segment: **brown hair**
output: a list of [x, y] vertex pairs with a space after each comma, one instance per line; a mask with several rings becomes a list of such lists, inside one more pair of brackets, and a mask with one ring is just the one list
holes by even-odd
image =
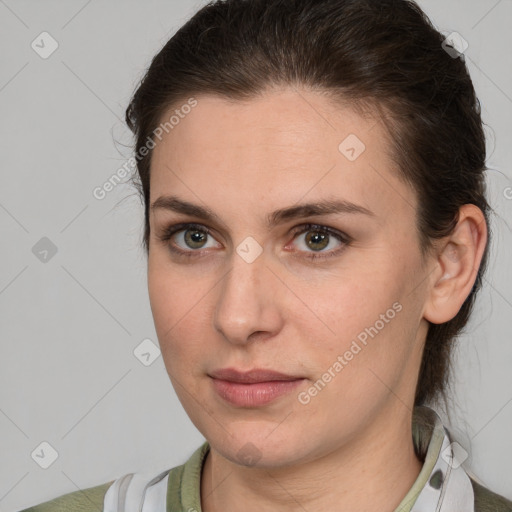
[[[153, 59], [126, 111], [126, 121], [135, 136], [137, 153], [152, 139], [165, 113], [191, 96], [207, 93], [234, 100], [250, 100], [274, 85], [307, 87], [358, 107], [372, 105], [387, 117], [394, 159], [400, 177], [412, 186], [418, 197], [417, 226], [421, 249], [424, 256], [433, 248], [432, 241], [450, 235], [458, 220], [459, 207], [468, 203], [478, 206], [485, 216], [489, 237], [474, 286], [457, 315], [446, 323], [429, 325], [414, 404], [423, 405], [443, 397], [446, 405], [446, 389], [449, 383], [452, 344], [467, 323], [486, 268], [490, 238], [488, 213], [490, 208], [485, 197], [485, 169], [486, 148], [479, 103], [462, 54], [448, 53], [444, 39], [417, 4], [409, 0], [219, 0], [207, 4], [182, 26]], [[137, 164], [138, 177], [132, 178], [145, 208], [144, 248], [149, 252], [149, 191], [151, 150]]]

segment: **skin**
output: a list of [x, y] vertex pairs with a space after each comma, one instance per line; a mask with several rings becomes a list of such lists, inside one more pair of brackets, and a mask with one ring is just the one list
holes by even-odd
[[[415, 391], [428, 322], [443, 323], [454, 317], [472, 288], [487, 239], [486, 223], [479, 208], [465, 204], [453, 235], [439, 242], [429, 259], [422, 261], [415, 223], [417, 201], [413, 190], [398, 179], [389, 151], [387, 132], [375, 117], [361, 115], [314, 92], [287, 88], [270, 90], [258, 98], [243, 102], [230, 101], [214, 95], [197, 95], [198, 105], [155, 146], [151, 167], [150, 202], [168, 194], [212, 210], [221, 220], [208, 220], [159, 208], [151, 210], [148, 279], [151, 307], [166, 369], [184, 409], [211, 446], [201, 477], [201, 505], [204, 512], [244, 510], [251, 511], [343, 510], [353, 512], [395, 509], [417, 478], [423, 463], [414, 455], [411, 427]], [[215, 392], [208, 372], [225, 367], [270, 369], [306, 378], [297, 389], [263, 406], [250, 408], [230, 405]], [[271, 212], [300, 203], [327, 199], [346, 199], [371, 210], [375, 215], [339, 214], [290, 219], [268, 231], [264, 220]], [[297, 400], [298, 392], [307, 391], [350, 347], [357, 335], [372, 325], [397, 302], [403, 307], [306, 405]], [[190, 221], [211, 229], [202, 244], [187, 245], [184, 228], [167, 241], [161, 239], [166, 227]], [[291, 231], [308, 222], [332, 228], [352, 238], [346, 245], [331, 235], [328, 244], [307, 245], [316, 229]], [[367, 147], [355, 161], [349, 161], [337, 148], [349, 134], [355, 134]], [[237, 253], [236, 248], [250, 235], [264, 251], [250, 264]], [[238, 452], [252, 442], [253, 463], [244, 462]], [[203, 256], [187, 258], [170, 252], [171, 245]], [[307, 255], [335, 253], [334, 257], [312, 260]]]

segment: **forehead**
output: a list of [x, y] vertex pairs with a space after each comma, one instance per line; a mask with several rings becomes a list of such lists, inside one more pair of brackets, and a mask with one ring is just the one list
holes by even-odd
[[[293, 204], [306, 195], [308, 200], [335, 195], [365, 205], [372, 204], [372, 209], [383, 215], [394, 209], [402, 202], [409, 216], [414, 203], [412, 191], [398, 179], [396, 168], [390, 157], [391, 148], [389, 135], [376, 115], [362, 115], [348, 105], [341, 105], [326, 97], [310, 91], [286, 89], [269, 92], [248, 101], [232, 101], [216, 95], [196, 95], [197, 105], [157, 142], [152, 158], [150, 187], [151, 201], [163, 194], [179, 194], [191, 200], [221, 200], [224, 208], [237, 202], [254, 203]], [[167, 112], [163, 119], [170, 117]]]

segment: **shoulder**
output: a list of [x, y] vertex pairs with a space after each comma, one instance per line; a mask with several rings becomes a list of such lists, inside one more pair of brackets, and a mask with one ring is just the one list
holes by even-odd
[[[96, 486], [62, 495], [50, 500], [19, 511], [20, 512], [102, 512], [106, 505], [108, 510], [112, 509], [111, 499], [117, 502], [121, 494], [128, 500], [129, 487], [131, 493], [129, 500], [136, 500], [148, 485], [153, 485], [158, 482], [168, 484], [164, 487], [159, 484], [157, 493], [163, 493], [159, 499], [156, 494], [151, 499], [158, 499], [169, 500], [172, 504], [181, 502], [183, 491], [190, 492], [190, 485], [183, 485], [183, 476], [187, 467], [193, 472], [198, 468], [190, 466], [190, 460], [187, 464], [183, 464], [167, 470], [156, 475], [152, 472], [129, 473], [115, 480]], [[134, 477], [127, 480], [128, 475]], [[106, 503], [106, 496], [109, 501]]]
[[105, 493], [114, 481], [81, 490], [69, 493], [58, 497], [51, 500], [20, 511], [21, 512], [94, 512], [102, 511]]
[[512, 512], [512, 502], [504, 497], [493, 492], [487, 488], [470, 478], [473, 487], [475, 498], [475, 512]]

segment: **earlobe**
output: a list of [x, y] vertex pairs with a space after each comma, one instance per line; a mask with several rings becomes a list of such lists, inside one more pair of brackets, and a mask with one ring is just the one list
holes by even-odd
[[425, 305], [424, 318], [435, 325], [447, 322], [456, 316], [470, 292], [476, 279], [487, 241], [487, 226], [482, 211], [474, 205], [468, 203], [460, 208], [459, 220], [453, 232], [439, 244], [440, 249], [437, 258], [437, 271], [433, 273], [428, 299]]

